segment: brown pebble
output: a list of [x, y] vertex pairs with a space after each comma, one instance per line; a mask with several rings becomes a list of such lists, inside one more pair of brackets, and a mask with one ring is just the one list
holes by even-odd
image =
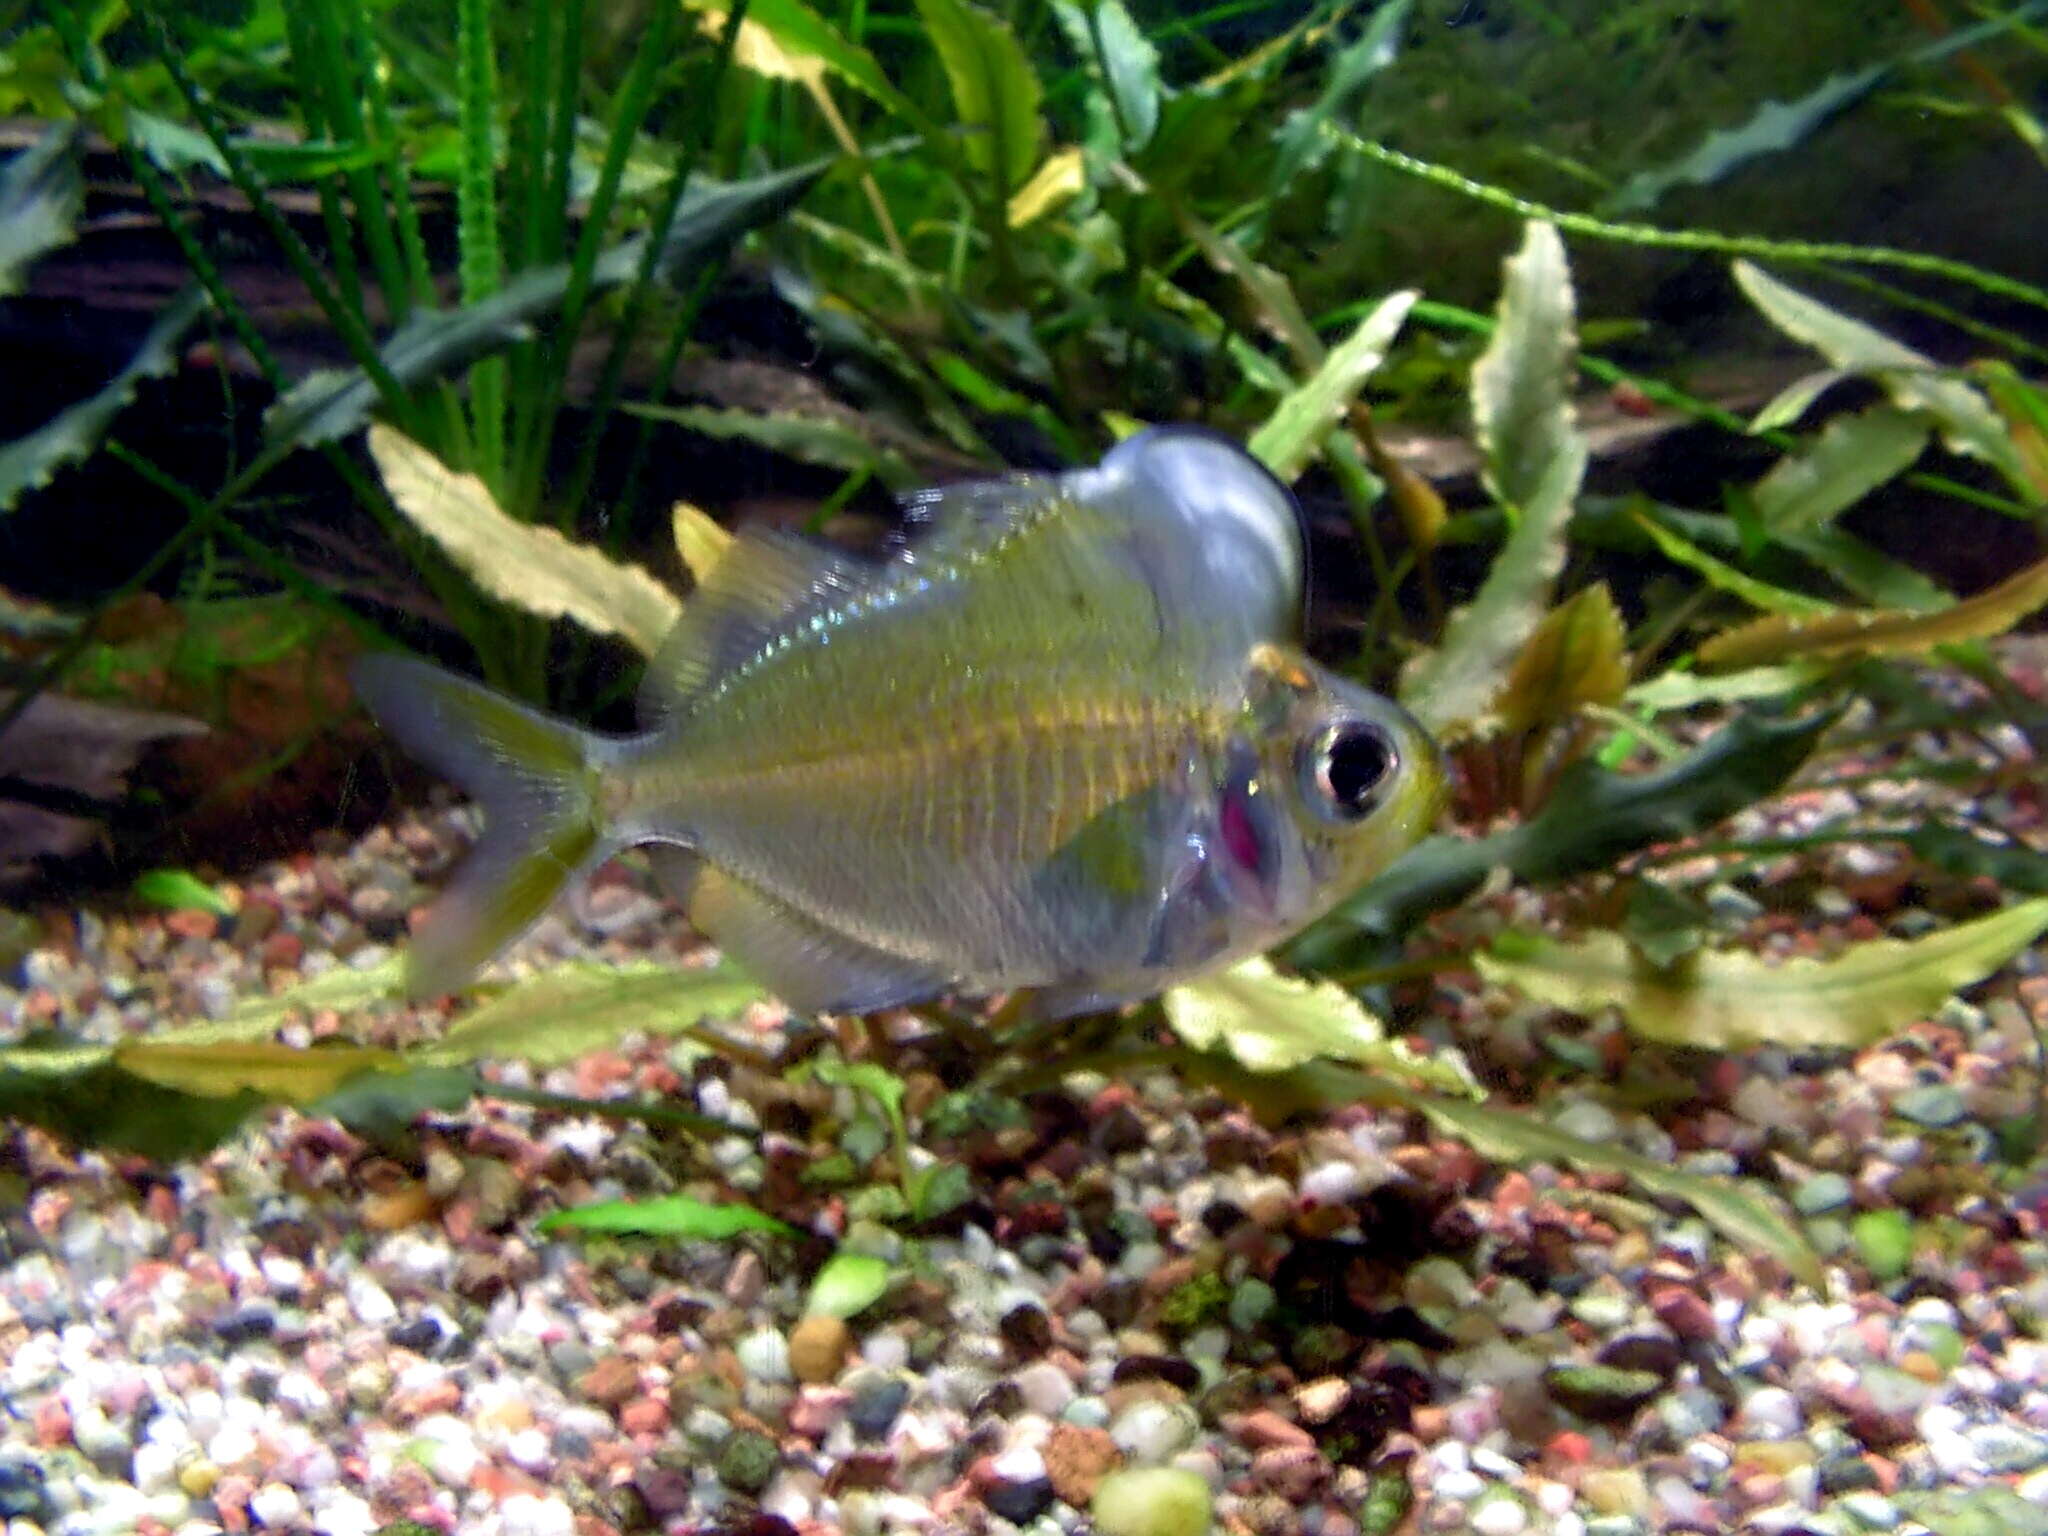
[[843, 1319], [827, 1315], [811, 1315], [800, 1320], [790, 1334], [789, 1351], [791, 1365], [798, 1380], [807, 1384], [826, 1384], [836, 1378], [845, 1362], [851, 1345], [851, 1331]]
[[365, 1195], [360, 1206], [360, 1220], [364, 1226], [376, 1231], [395, 1231], [422, 1223], [432, 1218], [437, 1207], [433, 1196], [422, 1182], [410, 1181], [386, 1191]]
[[1121, 1464], [1121, 1456], [1108, 1431], [1063, 1422], [1055, 1424], [1042, 1453], [1048, 1476], [1059, 1499], [1080, 1510], [1089, 1507], [1101, 1478]]
[[576, 1390], [584, 1398], [605, 1407], [616, 1409], [635, 1397], [640, 1392], [640, 1371], [637, 1362], [620, 1355], [610, 1355], [599, 1360], [576, 1381]]
[[1259, 1409], [1226, 1419], [1225, 1427], [1248, 1445], [1256, 1449], [1280, 1447], [1314, 1448], [1314, 1438], [1308, 1431], [1271, 1409]]
[[1329, 1464], [1313, 1446], [1276, 1446], [1256, 1452], [1251, 1465], [1252, 1477], [1264, 1488], [1297, 1505], [1307, 1502], [1324, 1483], [1331, 1471]]

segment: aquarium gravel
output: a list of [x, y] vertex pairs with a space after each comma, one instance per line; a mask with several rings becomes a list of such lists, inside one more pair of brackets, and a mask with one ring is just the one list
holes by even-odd
[[[1347, 1536], [1360, 1530], [1630, 1536], [1656, 1531], [2048, 1531], [2048, 1194], [2028, 1139], [2048, 981], [2037, 953], [1895, 1038], [1857, 1053], [1686, 1055], [1633, 1044], [1611, 1023], [1580, 1028], [1450, 971], [1401, 994], [1417, 1044], [1462, 1047], [1489, 1087], [1574, 1131], [1701, 1172], [1741, 1172], [1781, 1195], [1827, 1260], [1824, 1293], [1615, 1177], [1498, 1164], [1396, 1112], [1359, 1107], [1277, 1130], [1167, 1071], [1116, 1082], [1077, 1073], [982, 1124], [945, 1097], [906, 1021], [892, 1033], [915, 1160], [963, 1167], [965, 1202], [904, 1235], [869, 1218], [861, 1190], [814, 1177], [831, 1151], [811, 1128], [852, 1123], [851, 1091], [730, 1065], [693, 1046], [634, 1039], [540, 1075], [506, 1062], [499, 1084], [591, 1099], [650, 1096], [766, 1130], [701, 1146], [671, 1132], [493, 1099], [427, 1115], [386, 1145], [298, 1113], [272, 1112], [204, 1161], [166, 1166], [13, 1131], [0, 1158], [6, 1212], [0, 1257], [0, 1504], [7, 1536], [259, 1532], [594, 1536], [615, 1532], [1058, 1532]], [[106, 1037], [201, 1013], [328, 966], [374, 966], [469, 832], [467, 812], [448, 810], [305, 855], [225, 889], [234, 916], [55, 914], [2, 993], [11, 1035], [56, 1023]], [[1969, 881], [1922, 882], [1884, 850], [1846, 845], [1824, 856], [1825, 882], [1789, 889], [1794, 860], [1769, 861], [1719, 898], [1761, 948], [1784, 955], [1977, 913], [1995, 894]], [[695, 962], [702, 947], [630, 870], [616, 870], [515, 952], [508, 975], [566, 955]], [[686, 1242], [542, 1235], [537, 1219], [568, 1206], [681, 1191], [755, 1203], [797, 1226], [799, 1237]], [[845, 1321], [804, 1315], [811, 1273], [839, 1239], [897, 1264], [883, 1296]], [[1782, 834], [1856, 807], [1843, 790], [1813, 787], [1743, 817], [1742, 835]], [[762, 1004], [724, 1027], [757, 1052], [816, 1053], [824, 1033]], [[2038, 784], [1969, 810], [2038, 837]], [[441, 1027], [436, 1014], [383, 1008], [368, 1026], [386, 1044]], [[1636, 1110], [1621, 1087], [1689, 1075], [1687, 1094]], [[287, 1032], [303, 1043], [363, 1026], [318, 1013]], [[1467, 908], [1454, 921], [1484, 926], [1525, 895]]]

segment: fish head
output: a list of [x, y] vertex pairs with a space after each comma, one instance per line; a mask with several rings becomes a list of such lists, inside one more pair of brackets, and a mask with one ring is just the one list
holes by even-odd
[[[1449, 780], [1441, 750], [1418, 721], [1394, 701], [1321, 667], [1289, 648], [1263, 643], [1251, 652], [1246, 708], [1266, 801], [1260, 812], [1268, 840], [1293, 844], [1284, 862], [1292, 868], [1283, 910], [1274, 913], [1290, 931], [1311, 920], [1390, 865], [1428, 832], [1447, 804]], [[1230, 806], [1225, 798], [1224, 842], [1230, 845]]]

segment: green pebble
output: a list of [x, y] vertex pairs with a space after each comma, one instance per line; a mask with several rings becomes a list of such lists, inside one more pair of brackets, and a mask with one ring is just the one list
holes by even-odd
[[1851, 1223], [1851, 1235], [1858, 1253], [1874, 1278], [1882, 1284], [1903, 1277], [1910, 1265], [1914, 1248], [1914, 1232], [1910, 1218], [1900, 1209], [1882, 1209], [1860, 1213]]
[[717, 1467], [719, 1477], [726, 1485], [744, 1493], [757, 1494], [768, 1485], [780, 1465], [780, 1450], [772, 1439], [755, 1431], [739, 1431], [726, 1440], [719, 1453]]
[[1811, 1217], [1847, 1208], [1853, 1198], [1853, 1187], [1847, 1178], [1836, 1172], [1820, 1172], [1805, 1180], [1792, 1192], [1791, 1203], [1801, 1215]]
[[1373, 1476], [1361, 1506], [1358, 1519], [1361, 1536], [1389, 1536], [1405, 1522], [1413, 1503], [1413, 1487], [1407, 1476], [1398, 1470]]
[[1927, 1084], [1907, 1090], [1894, 1099], [1891, 1108], [1895, 1114], [1923, 1127], [1941, 1129], [1953, 1126], [1967, 1118], [1967, 1108], [1958, 1090], [1948, 1084]]
[[1272, 1315], [1277, 1305], [1276, 1293], [1269, 1284], [1254, 1277], [1248, 1277], [1237, 1285], [1231, 1295], [1227, 1317], [1231, 1328], [1238, 1333], [1252, 1333]]
[[1212, 1500], [1208, 1483], [1197, 1473], [1179, 1468], [1137, 1468], [1114, 1472], [1103, 1478], [1092, 1501], [1092, 1516], [1098, 1536], [1205, 1536], [1212, 1530]]

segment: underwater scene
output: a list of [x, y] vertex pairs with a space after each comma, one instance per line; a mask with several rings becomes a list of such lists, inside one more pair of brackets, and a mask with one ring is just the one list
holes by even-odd
[[0, 0], [0, 1536], [2048, 1536], [2048, 0]]

